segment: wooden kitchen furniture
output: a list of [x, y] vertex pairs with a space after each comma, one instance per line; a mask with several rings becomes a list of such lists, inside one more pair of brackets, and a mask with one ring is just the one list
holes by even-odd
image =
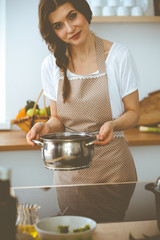
[[[26, 132], [25, 134], [22, 130], [10, 130], [8, 131], [0, 131], [0, 151], [17, 151], [30, 150], [34, 150], [41, 149], [38, 147], [33, 147], [27, 144], [25, 136], [26, 136]], [[125, 137], [130, 147], [131, 146], [141, 146], [156, 145], [160, 145], [160, 134], [156, 133], [149, 133], [139, 132], [138, 128], [131, 128], [133, 129], [126, 130], [125, 133]]]

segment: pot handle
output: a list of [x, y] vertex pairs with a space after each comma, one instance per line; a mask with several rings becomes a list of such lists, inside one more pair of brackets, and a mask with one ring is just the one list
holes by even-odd
[[87, 147], [92, 145], [96, 142], [101, 142], [101, 140], [96, 140], [89, 142], [84, 145], [87, 146]]
[[96, 140], [89, 142], [84, 145], [87, 146], [87, 147], [92, 145], [99, 140]]
[[92, 136], [95, 137], [95, 140], [92, 141], [85, 144], [86, 147], [87, 145], [87, 147], [92, 145], [96, 142], [99, 142], [101, 140], [97, 140], [96, 137], [96, 135], [100, 132], [94, 132], [93, 131]]
[[43, 147], [44, 146], [43, 142], [39, 141], [40, 140], [33, 139], [32, 142], [33, 142], [37, 145]]

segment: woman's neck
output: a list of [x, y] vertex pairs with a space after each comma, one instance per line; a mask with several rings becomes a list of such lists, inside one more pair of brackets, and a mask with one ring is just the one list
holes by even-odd
[[91, 55], [95, 52], [95, 37], [90, 31], [89, 33], [86, 40], [82, 45], [78, 46], [71, 46], [71, 51], [72, 59], [76, 59], [78, 58], [79, 60], [86, 61], [90, 56]]
[[91, 73], [96, 71], [97, 69], [96, 51], [95, 44], [95, 36], [91, 33], [89, 33], [86, 40], [84, 44], [80, 46], [72, 46], [70, 49], [71, 54], [70, 55], [70, 61], [68, 68], [73, 72], [78, 74], [87, 73]]

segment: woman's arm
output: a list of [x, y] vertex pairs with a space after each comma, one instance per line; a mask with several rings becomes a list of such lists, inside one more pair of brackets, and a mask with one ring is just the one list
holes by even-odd
[[125, 111], [123, 115], [117, 119], [113, 121], [113, 125], [114, 131], [122, 131], [135, 126], [138, 122], [139, 120], [140, 110], [139, 105], [139, 101], [138, 90], [128, 95], [122, 99], [122, 100], [124, 104]]
[[27, 141], [27, 143], [33, 146], [35, 146], [35, 143], [32, 142], [33, 139], [38, 139], [40, 135], [44, 135], [53, 132], [60, 132], [64, 131], [64, 126], [61, 120], [58, 118], [57, 113], [57, 109], [56, 102], [52, 100], [50, 100], [51, 117], [48, 121], [44, 123], [45, 122], [39, 122], [34, 125], [28, 133], [26, 137]]
[[122, 100], [124, 104], [125, 111], [123, 115], [121, 115], [118, 119], [111, 121], [107, 122], [101, 127], [98, 136], [97, 134], [97, 139], [102, 141], [99, 142], [96, 142], [97, 145], [105, 145], [110, 142], [113, 138], [113, 132], [116, 131], [122, 131], [130, 128], [135, 126], [138, 123], [140, 110], [139, 107], [139, 101], [138, 90], [124, 97]]
[[48, 125], [49, 131], [50, 132], [60, 132], [64, 131], [64, 126], [62, 122], [59, 118], [57, 114], [57, 106], [55, 101], [51, 100], [50, 101], [51, 117], [47, 122], [46, 124]]

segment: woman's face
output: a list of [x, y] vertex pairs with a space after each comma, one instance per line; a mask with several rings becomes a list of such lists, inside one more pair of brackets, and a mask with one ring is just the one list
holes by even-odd
[[72, 45], [77, 46], [78, 46], [84, 43], [84, 42], [87, 38], [89, 31], [89, 25], [85, 17], [79, 12], [69, 3], [65, 3], [59, 7], [53, 12], [49, 14], [49, 20], [56, 35], [63, 41]]

